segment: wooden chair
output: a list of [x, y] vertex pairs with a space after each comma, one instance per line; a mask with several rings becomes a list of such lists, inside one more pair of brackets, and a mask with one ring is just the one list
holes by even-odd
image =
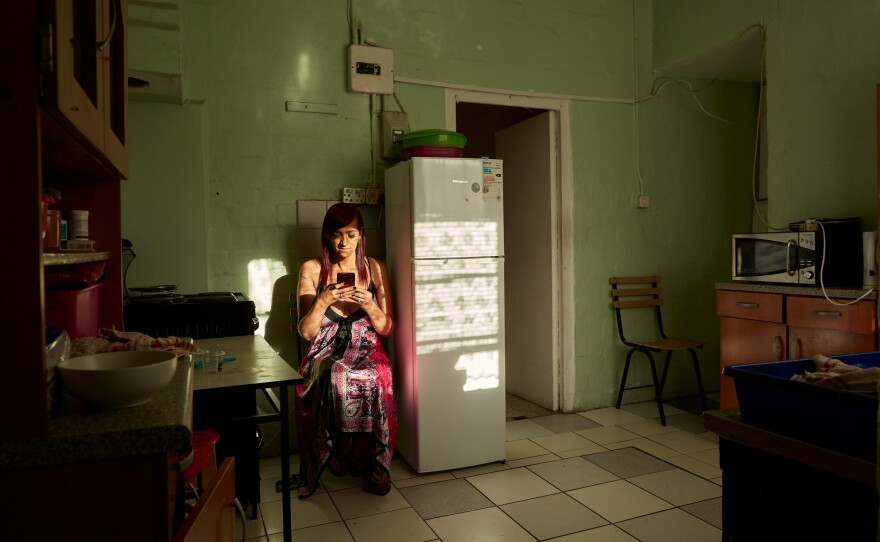
[[[660, 286], [661, 278], [657, 276], [639, 276], [635, 277], [614, 277], [610, 279], [612, 297], [620, 340], [629, 347], [617, 398], [616, 408], [620, 408], [624, 390], [653, 387], [662, 425], [666, 425], [662, 396], [672, 355], [675, 351], [688, 351], [692, 359], [703, 410], [707, 410], [707, 407], [698, 359], [695, 349], [703, 346], [702, 342], [693, 339], [667, 336], [663, 328], [661, 307], [664, 303]], [[630, 311], [653, 312], [658, 339], [654, 340], [632, 340], [625, 338], [622, 311]], [[653, 384], [627, 387], [626, 382], [631, 360], [635, 353], [644, 354], [650, 363]], [[653, 353], [665, 353], [665, 360], [662, 375], [659, 381]]]

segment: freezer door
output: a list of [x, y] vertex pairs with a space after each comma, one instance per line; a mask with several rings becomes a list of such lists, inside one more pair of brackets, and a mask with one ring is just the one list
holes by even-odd
[[489, 190], [489, 183], [484, 183], [481, 159], [413, 158], [411, 164], [413, 239], [413, 257], [417, 259], [432, 258], [457, 258], [503, 256], [503, 201], [499, 192]]
[[503, 258], [477, 258], [479, 259], [416, 261], [414, 265], [415, 281], [415, 371], [415, 431], [417, 435], [417, 457], [406, 457], [419, 473], [460, 468], [504, 460], [506, 456], [505, 410]]

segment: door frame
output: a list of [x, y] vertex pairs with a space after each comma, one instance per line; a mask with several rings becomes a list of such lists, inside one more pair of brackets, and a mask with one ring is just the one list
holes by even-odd
[[551, 213], [555, 227], [551, 233], [553, 240], [553, 282], [551, 289], [555, 298], [555, 310], [553, 326], [557, 351], [553, 357], [554, 380], [557, 384], [557, 395], [554, 400], [564, 412], [572, 412], [574, 408], [575, 372], [574, 339], [574, 305], [573, 180], [571, 163], [570, 116], [570, 100], [565, 100], [514, 94], [464, 90], [446, 88], [445, 93], [445, 113], [446, 129], [456, 130], [456, 104], [460, 102], [549, 110], [556, 115], [557, 166], [555, 180], [550, 188], [552, 205]]

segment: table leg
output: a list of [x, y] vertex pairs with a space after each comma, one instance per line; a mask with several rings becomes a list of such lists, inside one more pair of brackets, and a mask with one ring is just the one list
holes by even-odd
[[282, 500], [283, 510], [282, 509], [284, 542], [291, 542], [292, 538], [291, 525], [290, 494], [291, 490], [290, 477], [289, 452], [289, 417], [288, 390], [286, 385], [282, 384], [280, 387], [280, 405], [281, 409], [280, 418], [281, 460], [281, 467], [282, 481], [288, 482], [283, 484]]

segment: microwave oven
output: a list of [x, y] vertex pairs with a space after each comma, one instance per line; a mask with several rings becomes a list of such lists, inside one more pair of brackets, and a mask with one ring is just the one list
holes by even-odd
[[[734, 234], [732, 240], [732, 280], [737, 281], [779, 283], [784, 284], [860, 287], [863, 281], [863, 260], [862, 233], [859, 219], [820, 220], [816, 222], [791, 224], [793, 231], [746, 234]], [[814, 231], [797, 231], [808, 228]]]

